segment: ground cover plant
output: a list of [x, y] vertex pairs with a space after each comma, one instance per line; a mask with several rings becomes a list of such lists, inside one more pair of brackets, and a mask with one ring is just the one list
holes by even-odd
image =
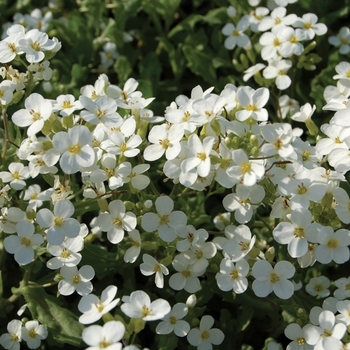
[[337, 350], [350, 348], [350, 279], [349, 275], [350, 215], [349, 181], [350, 157], [350, 30], [347, 22], [349, 2], [298, 0], [194, 0], [123, 0], [19, 1], [0, 3], [2, 34], [0, 45], [0, 105], [0, 345], [6, 349], [200, 349], [296, 349]]

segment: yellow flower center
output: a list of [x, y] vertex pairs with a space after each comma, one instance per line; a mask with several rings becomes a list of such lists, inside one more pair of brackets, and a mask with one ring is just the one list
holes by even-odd
[[9, 43], [8, 46], [10, 50], [14, 53], [17, 53], [17, 51], [16, 47], [14, 43]]
[[251, 111], [255, 112], [259, 109], [258, 108], [255, 104], [251, 105], [253, 104], [249, 104], [246, 108], [247, 111]]
[[183, 122], [187, 122], [190, 116], [190, 113], [187, 111], [186, 111], [183, 116], [182, 119]]
[[125, 151], [127, 151], [128, 147], [126, 144], [127, 143], [123, 143], [120, 145], [120, 149], [123, 154]]
[[101, 301], [100, 299], [96, 304], [95, 302], [95, 305], [99, 313], [100, 311], [100, 313], [104, 310], [104, 306], [105, 307]]
[[296, 36], [292, 36], [289, 40], [290, 43], [294, 44], [298, 43], [298, 40]]
[[305, 161], [309, 160], [311, 154], [310, 151], [306, 150], [302, 153], [302, 160]]
[[40, 43], [39, 43], [35, 41], [31, 44], [32, 49], [36, 51], [40, 51], [41, 49], [41, 47]]
[[241, 251], [245, 251], [249, 249], [250, 245], [250, 242], [246, 242], [240, 241], [239, 244], [241, 248]]
[[195, 254], [197, 259], [201, 259], [203, 256], [203, 252], [199, 250], [196, 250]]
[[205, 153], [203, 152], [201, 153], [197, 153], [197, 157], [202, 161], [206, 161], [205, 160], [207, 157]]
[[277, 38], [275, 38], [273, 42], [273, 46], [277, 47], [281, 45], [281, 41]]
[[64, 224], [64, 219], [60, 217], [55, 217], [54, 220], [54, 225], [60, 227]]
[[65, 248], [64, 248], [61, 253], [60, 256], [62, 258], [66, 259], [70, 257], [71, 253]]
[[99, 348], [103, 348], [101, 349], [106, 348], [108, 347], [112, 344], [104, 339], [99, 343]]
[[142, 316], [143, 317], [145, 317], [151, 314], [152, 310], [153, 309], [148, 309], [144, 304], [142, 307], [142, 312], [141, 310]]
[[178, 322], [177, 321], [176, 317], [172, 316], [169, 318], [169, 320], [170, 324], [174, 325]]
[[236, 29], [234, 31], [233, 29], [232, 35], [236, 37], [239, 36], [240, 36], [240, 31]]
[[230, 272], [230, 275], [231, 279], [235, 280], [238, 279], [239, 275], [237, 270], [234, 270]]
[[274, 272], [273, 271], [270, 275], [270, 281], [272, 284], [277, 283], [280, 279], [278, 275]]
[[75, 144], [77, 145], [73, 145], [68, 147], [68, 151], [72, 154], [77, 154], [81, 152], [81, 148], [80, 144]]
[[97, 117], [99, 120], [103, 119], [103, 117], [108, 113], [106, 112], [108, 111], [104, 110], [97, 109], [96, 113]]
[[186, 278], [189, 278], [191, 276], [191, 272], [188, 270], [184, 270], [180, 273]]
[[170, 145], [170, 141], [167, 139], [163, 140], [159, 140], [159, 144], [163, 146], [162, 147], [165, 149], [169, 149], [168, 148]]
[[155, 273], [160, 272], [161, 272], [161, 268], [159, 264], [155, 264], [154, 267], [154, 272], [157, 272]]
[[21, 244], [27, 247], [31, 246], [31, 240], [26, 237], [22, 237], [20, 243], [21, 241]]
[[11, 341], [14, 342], [18, 342], [19, 340], [19, 336], [18, 338], [17, 334], [13, 334], [15, 333], [11, 334]]
[[251, 163], [249, 162], [245, 162], [241, 164], [240, 171], [241, 169], [242, 174], [244, 174], [248, 173], [251, 169]]
[[113, 224], [117, 226], [122, 226], [122, 220], [120, 218], [116, 218], [112, 221], [112, 225]]
[[283, 142], [278, 138], [276, 141], [275, 143], [274, 141], [274, 146], [276, 150], [280, 150], [283, 146]]
[[204, 340], [206, 340], [210, 338], [210, 335], [208, 331], [206, 329], [203, 333], [202, 331], [201, 338]]
[[306, 22], [305, 24], [304, 22], [303, 28], [306, 29], [311, 29], [313, 26], [311, 22]]
[[299, 195], [303, 195], [303, 194], [307, 193], [308, 190], [303, 183], [300, 185], [298, 185], [298, 193]]
[[299, 346], [305, 345], [306, 343], [306, 342], [305, 338], [297, 338], [297, 342]]
[[329, 249], [337, 249], [339, 244], [339, 241], [337, 239], [331, 238], [327, 243], [328, 250]]
[[314, 289], [316, 292], [321, 292], [324, 288], [322, 284], [315, 284]]
[[159, 224], [162, 225], [167, 225], [169, 221], [169, 215], [163, 214], [165, 215], [161, 215], [160, 218]]
[[20, 179], [20, 175], [18, 171], [16, 171], [12, 173], [12, 177], [15, 179]]
[[30, 112], [28, 112], [32, 115], [33, 121], [36, 121], [40, 119], [41, 115], [39, 112], [35, 112], [34, 110], [30, 110]]
[[80, 282], [80, 275], [74, 275], [72, 279], [72, 282], [75, 284], [79, 284]]
[[280, 24], [282, 21], [279, 17], [276, 17], [274, 22], [276, 26], [277, 25]]
[[28, 333], [29, 336], [34, 339], [36, 338], [38, 334], [34, 328], [33, 328], [29, 330]]
[[295, 227], [294, 233], [295, 237], [297, 237], [301, 238], [305, 237], [305, 232], [303, 228], [299, 227], [297, 227], [296, 229]]
[[71, 102], [68, 100], [64, 100], [66, 101], [63, 101], [62, 107], [65, 108], [71, 108], [72, 106]]

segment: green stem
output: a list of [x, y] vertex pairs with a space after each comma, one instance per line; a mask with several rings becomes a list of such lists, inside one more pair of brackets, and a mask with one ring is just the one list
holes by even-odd
[[3, 151], [1, 155], [1, 158], [4, 159], [6, 155], [8, 147], [9, 139], [9, 134], [8, 121], [6, 111], [6, 107], [2, 107], [2, 113], [4, 129], [5, 137], [5, 141]]

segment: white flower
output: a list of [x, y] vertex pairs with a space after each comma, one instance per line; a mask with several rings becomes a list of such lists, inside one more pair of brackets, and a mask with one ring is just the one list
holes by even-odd
[[266, 88], [259, 88], [255, 90], [249, 87], [244, 87], [238, 89], [236, 96], [239, 104], [243, 109], [236, 112], [236, 116], [237, 120], [242, 122], [245, 121], [251, 117], [253, 119], [257, 121], [267, 121], [268, 117], [268, 112], [264, 107], [267, 102], [269, 98], [269, 90]]
[[276, 123], [263, 126], [261, 133], [264, 138], [266, 142], [262, 145], [261, 150], [264, 155], [269, 156], [278, 154], [281, 158], [287, 158], [293, 154], [294, 149], [291, 143], [293, 139], [293, 132], [290, 124], [286, 123]]
[[53, 50], [57, 44], [53, 40], [49, 39], [47, 34], [36, 29], [33, 29], [26, 32], [25, 37], [18, 41], [19, 49], [26, 54], [26, 59], [29, 63], [33, 63], [42, 61], [45, 57], [44, 51]]
[[169, 270], [162, 264], [161, 264], [154, 258], [148, 254], [143, 254], [143, 262], [140, 266], [140, 270], [143, 275], [148, 276], [155, 274], [155, 283], [158, 288], [163, 288], [164, 286], [164, 276], [162, 275], [167, 275], [169, 274]]
[[131, 230], [133, 231], [128, 232], [129, 237], [131, 241], [132, 245], [129, 249], [127, 249], [124, 255], [124, 261], [128, 263], [132, 263], [135, 262], [139, 255], [141, 250], [141, 237], [139, 232], [137, 229]]
[[26, 185], [25, 181], [30, 176], [29, 172], [28, 167], [23, 165], [22, 163], [12, 162], [8, 167], [8, 171], [4, 171], [0, 172], [0, 178], [4, 183], [8, 183], [9, 182], [11, 187], [16, 190], [20, 190], [24, 188]]
[[78, 307], [79, 311], [83, 313], [79, 318], [79, 322], [83, 324], [90, 324], [95, 322], [99, 320], [103, 315], [107, 313], [115, 307], [118, 303], [120, 299], [114, 299], [117, 292], [117, 286], [110, 285], [103, 290], [100, 299], [95, 295], [91, 294], [83, 296], [79, 302]]
[[284, 60], [282, 59], [280, 60], [272, 60], [270, 61], [268, 66], [264, 69], [263, 74], [264, 78], [269, 79], [275, 79], [275, 81], [276, 85], [279, 90], [284, 90], [288, 88], [291, 84], [292, 80], [291, 79], [287, 74], [288, 70], [292, 67], [292, 61], [288, 60]]
[[206, 315], [201, 318], [199, 328], [194, 328], [188, 333], [187, 338], [188, 342], [193, 346], [197, 346], [197, 350], [212, 350], [212, 344], [217, 345], [221, 344], [224, 339], [224, 333], [220, 329], [211, 327], [214, 325], [214, 317]]
[[190, 259], [182, 254], [176, 256], [173, 260], [172, 264], [174, 268], [178, 272], [172, 275], [169, 280], [169, 284], [172, 289], [177, 290], [181, 290], [183, 289], [189, 293], [195, 293], [199, 290], [201, 286], [198, 277], [201, 274], [193, 272], [192, 266]]
[[[205, 177], [209, 175], [211, 163], [209, 154], [210, 156], [215, 139], [214, 137], [210, 136], [204, 138], [202, 143], [197, 134], [192, 134], [188, 140], [188, 146], [190, 154], [188, 156], [181, 164], [181, 168], [184, 173], [188, 173], [192, 170], [196, 170], [197, 174], [202, 177]], [[194, 184], [192, 183], [188, 183], [188, 187]], [[181, 183], [187, 187], [187, 181], [186, 183]]]
[[188, 258], [192, 267], [193, 272], [202, 275], [205, 271], [209, 264], [208, 260], [214, 257], [217, 251], [216, 245], [212, 242], [199, 241], [195, 244], [191, 246], [189, 250], [184, 253], [184, 256]]
[[71, 127], [67, 132], [59, 132], [55, 134], [52, 140], [55, 149], [62, 154], [60, 161], [60, 165], [63, 171], [68, 174], [72, 174], [77, 173], [80, 167], [91, 167], [95, 162], [95, 153], [92, 147], [91, 148], [92, 137], [91, 133], [87, 127], [82, 125]]
[[312, 350], [313, 348], [312, 346], [306, 343], [304, 332], [305, 327], [301, 328], [299, 324], [295, 323], [291, 323], [285, 328], [284, 332], [287, 338], [288, 338], [293, 341], [292, 342], [288, 344], [287, 348], [285, 349], [290, 350]]
[[231, 193], [225, 196], [223, 200], [223, 205], [226, 210], [230, 212], [234, 212], [234, 217], [238, 222], [243, 224], [249, 222], [253, 215], [254, 210], [265, 197], [265, 191], [263, 187], [259, 185], [255, 185], [248, 187], [241, 184], [236, 185], [236, 193]]
[[129, 175], [125, 178], [125, 182], [130, 181], [132, 188], [140, 191], [146, 188], [150, 183], [150, 178], [146, 175], [142, 174], [145, 172], [150, 168], [150, 164], [137, 164], [139, 165], [134, 166], [131, 171]]
[[7, 80], [3, 80], [0, 84], [0, 102], [2, 105], [6, 105], [10, 103], [12, 101], [13, 97], [13, 91], [15, 87], [13, 83], [11, 81]]
[[188, 308], [186, 304], [182, 303], [176, 303], [173, 307], [169, 313], [162, 318], [162, 322], [159, 323], [156, 328], [156, 334], [168, 334], [173, 331], [178, 337], [183, 337], [187, 335], [190, 330], [190, 325], [185, 321], [181, 319], [186, 316], [188, 312]]
[[59, 95], [56, 99], [56, 100], [53, 104], [53, 110], [54, 112], [59, 111], [59, 114], [64, 117], [64, 116], [68, 116], [72, 114], [75, 110], [82, 109], [83, 107], [80, 102], [81, 101], [75, 101], [75, 97], [73, 95], [69, 94], [64, 94], [66, 95]]
[[288, 251], [292, 258], [297, 258], [301, 257], [307, 253], [309, 246], [309, 241], [315, 243], [318, 237], [318, 233], [320, 230], [321, 226], [315, 223], [311, 223], [312, 217], [310, 211], [306, 210], [295, 210], [291, 212], [290, 218], [291, 222], [281, 222], [277, 225], [273, 231], [274, 238], [278, 243], [283, 244], [288, 244]]
[[75, 219], [71, 217], [75, 211], [73, 204], [69, 200], [63, 199], [57, 202], [54, 206], [53, 214], [49, 209], [44, 208], [39, 211], [36, 218], [38, 224], [43, 227], [48, 229], [47, 232], [47, 239], [50, 244], [54, 245], [58, 245], [62, 244], [66, 236], [72, 238], [79, 236], [80, 226], [79, 222]]
[[160, 298], [152, 302], [148, 294], [143, 291], [139, 290], [131, 293], [128, 301], [121, 305], [121, 309], [125, 315], [131, 318], [140, 318], [145, 321], [152, 321], [156, 320], [161, 319], [167, 314], [171, 311], [170, 304], [165, 300]]
[[350, 283], [350, 278], [342, 277], [333, 282], [337, 288], [334, 292], [334, 297], [338, 300], [342, 300], [348, 298], [350, 298], [350, 287], [349, 289]]
[[81, 111], [80, 116], [86, 121], [94, 125], [101, 123], [108, 127], [119, 127], [122, 123], [122, 119], [120, 115], [116, 112], [117, 108], [117, 104], [114, 99], [104, 96], [100, 97], [94, 101], [86, 96], [80, 96], [79, 101], [85, 109]]
[[348, 54], [350, 51], [350, 30], [349, 28], [344, 26], [345, 27], [340, 28], [339, 33], [335, 36], [330, 36], [328, 39], [329, 43], [334, 46], [339, 47], [339, 52], [344, 55]]
[[23, 340], [27, 342], [27, 346], [31, 349], [35, 349], [39, 347], [41, 343], [41, 340], [47, 339], [46, 338], [48, 334], [47, 328], [43, 325], [40, 325], [38, 321], [37, 320], [33, 320], [31, 321], [27, 321], [22, 329], [22, 336]]
[[225, 235], [228, 237], [232, 237], [225, 242], [222, 247], [223, 251], [228, 255], [233, 262], [241, 261], [251, 250], [253, 248], [256, 241], [256, 236], [252, 237], [251, 232], [248, 226], [244, 225], [234, 226], [229, 224], [225, 229]]
[[164, 125], [154, 125], [149, 133], [148, 138], [152, 145], [147, 146], [144, 152], [144, 156], [145, 160], [149, 161], [153, 161], [158, 159], [162, 157], [164, 152], [168, 161], [177, 157], [181, 150], [180, 140], [182, 139], [184, 132], [184, 127], [180, 124], [174, 124], [169, 128]]
[[107, 238], [111, 243], [116, 244], [122, 241], [124, 237], [124, 231], [132, 231], [136, 226], [137, 222], [135, 214], [131, 212], [126, 212], [126, 208], [124, 204], [121, 200], [114, 200], [108, 204], [109, 213], [102, 213], [97, 219], [97, 224], [100, 226], [101, 230], [107, 232]]
[[6, 32], [8, 36], [0, 42], [0, 63], [7, 63], [13, 60], [19, 54], [23, 53], [19, 47], [19, 40], [25, 36], [25, 29], [22, 25], [18, 24], [13, 24]]
[[319, 245], [316, 250], [315, 254], [316, 260], [323, 264], [327, 264], [332, 261], [332, 260], [338, 264], [342, 264], [348, 261], [350, 256], [348, 247], [350, 244], [350, 231], [345, 229], [340, 229], [335, 232], [332, 227], [326, 226], [319, 232], [318, 237], [318, 241]]
[[99, 349], [122, 350], [122, 343], [118, 342], [123, 338], [125, 331], [125, 327], [123, 323], [119, 321], [108, 321], [103, 326], [97, 325], [93, 325], [88, 327], [83, 330], [82, 336], [82, 340], [89, 346], [86, 350], [101, 350]]
[[315, 277], [310, 279], [309, 283], [305, 286], [305, 289], [310, 295], [314, 296], [318, 296], [322, 298], [329, 296], [330, 292], [328, 288], [330, 287], [330, 281], [327, 277], [323, 276], [319, 276], [321, 277]]
[[204, 229], [202, 229], [196, 230], [194, 226], [190, 225], [184, 226], [186, 225], [180, 225], [176, 227], [176, 233], [178, 237], [183, 238], [183, 240], [177, 242], [176, 245], [176, 249], [180, 252], [184, 252], [188, 250], [191, 246], [191, 245], [195, 245], [198, 241], [205, 241], [209, 236], [208, 232]]
[[346, 191], [342, 188], [339, 187], [334, 190], [333, 196], [337, 204], [335, 208], [336, 213], [338, 217], [343, 223], [348, 224], [350, 223], [350, 201], [349, 196]]
[[166, 196], [161, 196], [156, 199], [155, 204], [156, 209], [158, 213], [147, 213], [142, 216], [141, 225], [144, 230], [148, 232], [152, 232], [157, 231], [160, 238], [166, 242], [171, 242], [175, 240], [176, 236], [176, 227], [180, 225], [186, 225], [187, 221], [186, 215], [181, 211], [173, 211], [174, 206], [174, 202], [170, 197]]
[[17, 236], [13, 235], [9, 236], [4, 239], [4, 246], [7, 252], [14, 255], [15, 260], [22, 265], [27, 265], [32, 261], [34, 257], [34, 253], [33, 246], [40, 246], [44, 241], [43, 237], [39, 234], [35, 234], [35, 227], [31, 222], [23, 220], [23, 221], [18, 222], [16, 226]]
[[248, 262], [244, 259], [239, 260], [235, 263], [231, 260], [226, 258], [221, 261], [220, 268], [220, 272], [216, 274], [216, 278], [219, 289], [224, 291], [228, 291], [233, 290], [236, 294], [240, 294], [245, 292], [248, 286], [248, 281], [246, 277], [249, 272], [250, 268]]
[[246, 17], [242, 17], [236, 27], [234, 24], [230, 23], [226, 24], [222, 29], [222, 33], [228, 37], [225, 40], [224, 45], [226, 49], [231, 50], [235, 48], [236, 46], [244, 48], [249, 47], [250, 43], [249, 37], [244, 33], [248, 28], [249, 26], [249, 22], [247, 18]]
[[301, 43], [301, 41], [305, 40], [306, 36], [305, 32], [298, 28], [294, 29], [290, 27], [286, 27], [281, 30], [281, 34], [284, 38], [284, 42], [283, 42], [279, 51], [282, 57], [286, 58], [287, 57], [291, 57], [292, 55], [296, 55], [300, 56], [303, 52], [304, 51], [304, 47]]
[[336, 303], [336, 307], [339, 313], [340, 314], [336, 315], [336, 323], [341, 322], [348, 326], [350, 325], [350, 301], [348, 300], [341, 300]]
[[318, 19], [318, 18], [315, 14], [311, 13], [307, 13], [302, 16], [302, 18], [298, 18], [293, 25], [296, 27], [300, 27], [306, 33], [306, 37], [308, 40], [312, 40], [314, 38], [315, 34], [318, 35], [324, 35], [327, 31], [327, 27], [325, 24], [321, 23], [317, 23]]
[[80, 236], [73, 238], [69, 238], [65, 240], [62, 244], [58, 245], [53, 245], [48, 242], [47, 248], [48, 252], [55, 257], [47, 261], [46, 266], [50, 269], [54, 270], [60, 268], [64, 266], [71, 267], [78, 265], [80, 263], [82, 256], [78, 252], [82, 250], [84, 246], [84, 239]]
[[19, 350], [20, 348], [20, 343], [22, 339], [22, 323], [20, 320], [16, 320], [14, 319], [8, 323], [7, 328], [8, 333], [5, 333], [1, 335], [0, 340], [0, 344], [5, 348], [3, 349], [15, 350]]
[[276, 295], [278, 297], [282, 299], [289, 299], [293, 295], [294, 291], [294, 287], [292, 282], [287, 279], [293, 277], [295, 272], [295, 268], [290, 262], [286, 261], [279, 261], [273, 268], [268, 261], [264, 260], [257, 260], [254, 265], [251, 272], [255, 279], [252, 286], [254, 293], [259, 297], [265, 297], [273, 291]]
[[63, 279], [59, 281], [58, 288], [60, 294], [65, 295], [72, 295], [75, 290], [78, 294], [83, 296], [91, 293], [93, 289], [93, 285], [90, 281], [95, 275], [94, 269], [89, 265], [84, 265], [78, 270], [76, 266], [68, 267], [64, 266], [60, 269], [60, 273]]
[[304, 333], [306, 342], [310, 345], [315, 346], [315, 349], [324, 349], [324, 340], [327, 338], [335, 338], [339, 340], [342, 339], [346, 331], [346, 325], [342, 323], [335, 323], [336, 319], [334, 314], [328, 310], [323, 310], [320, 314], [318, 319], [319, 323], [319, 326], [316, 326], [309, 324], [304, 328]]
[[277, 31], [278, 30], [280, 30], [285, 27], [291, 25], [296, 21], [297, 17], [295, 14], [291, 14], [287, 15], [286, 16], [287, 10], [284, 6], [281, 6], [276, 8], [271, 12], [269, 16], [264, 17], [258, 26], [258, 30], [260, 31], [264, 31], [268, 30], [272, 28]]
[[237, 183], [239, 183], [249, 187], [255, 185], [257, 181], [262, 179], [265, 173], [265, 168], [262, 161], [256, 160], [250, 160], [245, 152], [242, 149], [232, 150], [233, 165], [227, 168], [226, 171], [227, 175]]

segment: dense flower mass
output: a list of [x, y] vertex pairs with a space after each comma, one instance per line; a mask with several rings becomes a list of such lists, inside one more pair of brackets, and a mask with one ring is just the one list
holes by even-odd
[[[62, 10], [58, 1], [51, 1], [43, 11], [36, 9], [26, 16], [16, 12], [12, 21], [4, 25], [0, 48], [0, 95], [1, 115], [0, 138], [0, 311], [1, 327], [0, 345], [6, 349], [18, 350], [24, 342], [29, 349], [69, 346], [80, 349], [85, 342], [89, 349], [134, 350], [144, 346], [150, 349], [187, 349], [210, 350], [217, 345], [225, 349], [304, 349], [327, 350], [350, 348], [350, 278], [347, 271], [350, 255], [350, 124], [349, 120], [350, 94], [350, 31], [345, 25], [332, 35], [320, 16], [297, 7], [297, 0], [250, 0], [242, 5], [215, 8], [217, 2], [210, 2], [208, 13], [182, 19], [182, 5], [163, 1], [150, 2], [117, 0], [112, 4], [97, 6], [92, 10], [87, 2], [77, 2], [77, 11]], [[133, 29], [124, 23], [142, 10], [154, 21], [146, 31], [138, 22]], [[190, 71], [203, 79], [200, 85], [186, 81], [187, 95], [181, 93], [180, 79]], [[327, 42], [333, 47], [329, 60], [319, 69], [323, 49]], [[316, 71], [308, 97], [305, 71]], [[96, 28], [96, 17], [107, 8], [109, 19]], [[172, 96], [173, 101], [159, 102], [151, 94]], [[174, 86], [165, 88], [169, 81], [156, 84], [157, 79], [168, 79], [173, 74]], [[159, 61], [167, 54], [169, 58], [166, 74]], [[152, 35], [142, 36], [152, 29], [157, 42], [150, 44]], [[68, 64], [69, 49], [78, 62]], [[85, 50], [97, 53], [89, 62]], [[201, 86], [210, 81], [218, 85], [205, 89]], [[251, 339], [258, 326], [260, 339]], [[224, 76], [232, 68], [236, 74]], [[212, 29], [206, 33], [204, 23]]]

